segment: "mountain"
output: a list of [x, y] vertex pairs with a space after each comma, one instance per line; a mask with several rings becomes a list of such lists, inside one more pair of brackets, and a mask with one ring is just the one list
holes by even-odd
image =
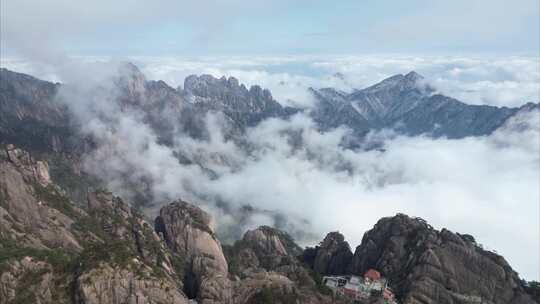
[[[13, 145], [0, 148], [0, 298], [0, 303], [75, 303], [79, 304], [164, 303], [224, 303], [228, 304], [275, 303], [352, 303], [346, 295], [335, 294], [323, 284], [320, 275], [346, 274], [361, 275], [369, 269], [378, 269], [395, 292], [400, 304], [435, 303], [463, 304], [470, 303], [535, 303], [524, 290], [531, 287], [523, 284], [502, 256], [482, 249], [470, 235], [453, 233], [447, 230], [437, 231], [424, 221], [401, 214], [379, 220], [372, 230], [368, 231], [354, 253], [339, 232], [331, 232], [318, 247], [302, 250], [286, 232], [266, 226], [247, 231], [242, 238], [232, 245], [222, 245], [218, 239], [212, 217], [202, 209], [179, 199], [163, 206], [153, 220], [143, 215], [122, 199], [102, 190], [89, 191], [83, 202], [74, 203], [49, 174], [48, 163]], [[374, 293], [370, 297], [356, 300], [359, 304], [384, 303], [381, 295]]]
[[[248, 231], [233, 244], [222, 246], [210, 215], [198, 207], [180, 199], [169, 201], [158, 207], [157, 216], [151, 218], [136, 208], [150, 201], [147, 189], [137, 184], [132, 187], [141, 194], [130, 202], [104, 190], [104, 177], [85, 173], [83, 159], [99, 147], [100, 141], [86, 131], [82, 120], [92, 117], [95, 107], [77, 108], [76, 99], [82, 93], [68, 84], [56, 84], [0, 68], [0, 241], [0, 303], [187, 303], [194, 299], [201, 303], [349, 303], [349, 298], [333, 294], [324, 284], [321, 276], [344, 275], [361, 275], [371, 269], [377, 269], [388, 281], [400, 303], [534, 303], [527, 293], [535, 293], [534, 284], [524, 284], [501, 255], [483, 249], [470, 235], [434, 229], [421, 219], [400, 214], [382, 219], [368, 232], [354, 252], [339, 232], [330, 232], [318, 247], [302, 249], [287, 232], [266, 225]], [[390, 128], [407, 135], [446, 136], [452, 138], [490, 134], [500, 128], [528, 129], [526, 116], [538, 110], [539, 105], [530, 103], [518, 108], [503, 108], [469, 105], [436, 93], [418, 74], [396, 75], [368, 88], [347, 93], [328, 88], [310, 90], [318, 101], [312, 109], [299, 109], [281, 106], [267, 90], [255, 85], [248, 89], [233, 78], [217, 78], [207, 75], [187, 77], [182, 88], [172, 88], [162, 81], [150, 81], [133, 65], [125, 63], [111, 79], [88, 92], [92, 102], [104, 102], [115, 110], [97, 113], [113, 120], [121, 113], [136, 113], [157, 136], [161, 145], [172, 145], [179, 135], [205, 140], [210, 134], [204, 121], [210, 112], [227, 121], [223, 136], [241, 144], [246, 130], [270, 118], [286, 119], [297, 113], [309, 114], [322, 132], [341, 126], [351, 127], [358, 142], [370, 130]], [[180, 151], [175, 156], [179, 162], [205, 167], [204, 159], [189, 158]], [[359, 303], [381, 303], [380, 295], [375, 294]]]
[[[47, 163], [14, 146], [3, 146], [0, 150], [0, 273], [0, 303], [104, 303], [118, 304], [125, 303], [190, 303], [190, 298], [202, 303], [346, 303], [340, 300], [333, 302], [331, 297], [320, 292], [308, 269], [304, 268], [294, 255], [301, 250], [286, 233], [267, 227], [262, 227], [246, 233], [244, 239], [226, 255], [216, 235], [210, 215], [194, 205], [178, 200], [165, 205], [154, 220], [148, 219], [121, 199], [106, 191], [90, 191], [84, 201], [77, 204], [69, 199], [49, 175]], [[252, 255], [250, 261], [241, 257], [244, 251]]]
[[183, 92], [189, 102], [198, 106], [206, 111], [210, 110], [222, 112], [242, 127], [253, 126], [264, 119], [272, 117], [286, 117], [298, 111], [292, 108], [284, 108], [278, 102], [274, 100], [269, 90], [263, 89], [259, 86], [251, 86], [248, 90], [243, 84], [239, 84], [238, 80], [233, 77], [217, 79], [210, 75], [202, 75], [200, 76], [192, 75], [185, 78]]
[[445, 229], [437, 231], [421, 218], [414, 218], [400, 213], [395, 216], [380, 219], [373, 228], [365, 233], [361, 243], [353, 254], [343, 236], [337, 232], [329, 233], [318, 247], [306, 249], [303, 258], [314, 271], [322, 275], [364, 274], [371, 269], [377, 269], [387, 278], [397, 297], [404, 303], [514, 303], [534, 303], [525, 290], [525, 286], [503, 257], [493, 252], [484, 250], [471, 235], [455, 233]]
[[[119, 91], [116, 97], [123, 110], [136, 110], [142, 112], [163, 143], [171, 144], [175, 135], [179, 132], [198, 138], [208, 137], [204, 122], [207, 113], [221, 113], [231, 125], [225, 136], [229, 138], [238, 138], [246, 128], [253, 126], [268, 118], [287, 118], [297, 113], [304, 112], [313, 118], [320, 130], [325, 131], [342, 126], [352, 129], [358, 143], [368, 131], [384, 128], [390, 128], [407, 135], [417, 135], [424, 134], [435, 137], [458, 138], [490, 134], [521, 109], [482, 105], [469, 105], [452, 98], [437, 94], [418, 73], [412, 72], [405, 75], [395, 75], [367, 88], [347, 93], [330, 88], [309, 89], [317, 101], [312, 109], [284, 107], [274, 99], [269, 91], [258, 86], [247, 88], [232, 77], [218, 79], [209, 75], [189, 76], [185, 79], [183, 88], [174, 89], [162, 81], [150, 81], [132, 64], [120, 65], [117, 77], [110, 80]], [[65, 104], [70, 104], [69, 96], [56, 96], [61, 86], [2, 68], [0, 72], [0, 109], [4, 114], [0, 119], [0, 142], [18, 144], [33, 151], [76, 152], [81, 154], [92, 147], [91, 139], [79, 137], [77, 122], [73, 121]], [[66, 103], [57, 103], [55, 99], [65, 99]], [[527, 110], [530, 105], [521, 108]]]
[[[88, 189], [105, 188], [104, 180], [84, 171], [84, 160], [101, 146], [98, 140], [88, 129], [91, 119], [96, 118], [113, 124], [110, 129], [121, 117], [135, 115], [156, 137], [156, 143], [172, 148], [179, 137], [208, 142], [216, 126], [208, 126], [208, 114], [219, 119], [219, 135], [249, 153], [252, 148], [246, 142], [245, 133], [247, 129], [271, 118], [287, 119], [296, 114], [305, 114], [315, 122], [315, 127], [324, 132], [340, 127], [348, 127], [353, 133], [340, 143], [345, 149], [360, 149], [365, 135], [370, 131], [391, 128], [399, 134], [457, 138], [486, 135], [519, 120], [527, 113], [536, 113], [540, 105], [529, 103], [519, 108], [512, 108], [470, 105], [436, 93], [419, 74], [412, 72], [405, 75], [396, 75], [367, 88], [347, 93], [330, 88], [310, 89], [316, 100], [313, 107], [306, 109], [286, 107], [274, 99], [269, 91], [258, 86], [248, 88], [232, 77], [215, 78], [209, 75], [187, 76], [182, 88], [173, 88], [162, 81], [148, 80], [135, 65], [125, 63], [116, 67], [112, 76], [95, 85], [91, 80], [80, 85], [52, 83], [1, 68], [0, 74], [0, 144], [13, 144], [48, 162], [51, 176], [75, 202], [84, 201]], [[230, 160], [218, 154], [206, 157], [177, 148], [173, 155], [181, 164], [197, 166], [213, 179], [219, 174], [209, 169], [208, 158], [220, 164], [227, 164]], [[137, 180], [124, 182], [134, 196], [130, 199], [135, 205], [146, 206], [153, 200], [149, 182], [144, 176]], [[302, 135], [288, 130], [292, 146], [302, 147]]]
[[[349, 127], [359, 134], [364, 134], [370, 130], [385, 128], [393, 129], [400, 133], [413, 136], [423, 134], [435, 137], [462, 138], [469, 136], [480, 136], [490, 134], [502, 125], [508, 118], [513, 116], [520, 108], [497, 107], [484, 105], [470, 105], [440, 94], [425, 81], [423, 77], [415, 72], [411, 72], [405, 75], [398, 74], [367, 88], [355, 91], [349, 94], [329, 88], [316, 90], [311, 89], [317, 101], [317, 105], [314, 116], [316, 121], [328, 128], [344, 125]], [[333, 123], [338, 119], [339, 123]]]

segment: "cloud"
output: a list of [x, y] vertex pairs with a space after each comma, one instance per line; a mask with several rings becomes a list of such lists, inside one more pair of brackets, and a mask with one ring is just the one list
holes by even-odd
[[[346, 150], [339, 145], [349, 131], [342, 128], [320, 134], [308, 117], [299, 114], [286, 121], [271, 118], [246, 132], [242, 145], [226, 139], [223, 133], [228, 122], [217, 114], [206, 117], [206, 127], [210, 135], [207, 140], [196, 140], [178, 131], [171, 146], [161, 145], [154, 130], [144, 120], [144, 114], [136, 109], [121, 109], [114, 101], [119, 92], [111, 80], [118, 75], [118, 64], [101, 58], [96, 66], [87, 58], [74, 64], [65, 64], [51, 74], [66, 83], [60, 94], [83, 124], [83, 130], [97, 139], [98, 149], [85, 159], [85, 168], [106, 180], [110, 189], [127, 198], [134, 197], [131, 189], [135, 186], [151, 194], [150, 215], [166, 202], [179, 197], [198, 204], [215, 215], [223, 238], [229, 240], [260, 224], [273, 224], [292, 233], [304, 245], [313, 245], [329, 231], [341, 230], [353, 245], [359, 244], [364, 232], [371, 228], [379, 218], [401, 212], [424, 218], [436, 227], [474, 235], [478, 241], [502, 254], [521, 275], [528, 279], [539, 279], [539, 236], [540, 125], [538, 112], [513, 118], [508, 125], [489, 136], [457, 140], [399, 136], [387, 131], [370, 134], [367, 139], [383, 143], [383, 150]], [[282, 81], [299, 82], [299, 88], [274, 94], [281, 101], [284, 96], [300, 96], [297, 91], [312, 85], [323, 86], [329, 82], [339, 83], [344, 88], [365, 86], [392, 74], [416, 69], [438, 83], [448, 82], [447, 88], [456, 91], [483, 81], [502, 84], [510, 79], [523, 88], [537, 80], [539, 74], [528, 66], [538, 63], [537, 59], [522, 57], [489, 60], [469, 58], [429, 57], [351, 57], [328, 58], [280, 57], [252, 58], [200, 58], [188, 60], [173, 58], [135, 58], [151, 78], [164, 78], [179, 85], [185, 74], [196, 73], [226, 74], [271, 87]], [[509, 105], [519, 105], [522, 98], [514, 97]], [[178, 154], [192, 162], [179, 163]], [[345, 81], [339, 77], [330, 78], [337, 72], [343, 73]], [[89, 70], [93, 76], [90, 83], [87, 77]], [[492, 89], [485, 87], [486, 94]]]
[[[355, 89], [361, 89], [398, 73], [407, 73], [414, 70], [425, 76], [430, 83], [442, 93], [470, 104], [483, 104], [501, 106], [517, 107], [527, 102], [540, 102], [540, 60], [536, 57], [526, 57], [520, 56], [508, 57], [471, 56], [467, 57], [445, 56], [375, 55], [361, 56], [298, 56], [276, 57], [210, 57], [190, 58], [136, 57], [130, 58], [143, 67], [143, 71], [152, 79], [162, 79], [176, 86], [181, 85], [188, 74], [208, 73], [218, 77], [224, 76], [234, 76], [244, 83], [251, 85], [257, 84], [270, 89], [276, 99], [284, 105], [293, 105], [308, 106], [312, 104], [312, 96], [307, 92], [307, 88], [332, 87], [349, 92]], [[338, 72], [344, 77], [336, 77]]]
[[[239, 204], [248, 202], [258, 208], [272, 208], [307, 219], [318, 237], [329, 231], [340, 229], [353, 244], [359, 244], [364, 232], [371, 228], [378, 218], [401, 212], [424, 218], [438, 228], [444, 227], [463, 233], [471, 233], [488, 248], [495, 249], [505, 256], [518, 271], [527, 278], [538, 278], [539, 230], [539, 166], [540, 138], [538, 118], [540, 113], [536, 112], [530, 117], [532, 126], [525, 134], [503, 129], [488, 137], [457, 140], [401, 137], [389, 138], [384, 145], [385, 152], [343, 150], [337, 145], [343, 133], [339, 131], [325, 134], [316, 133], [306, 118], [298, 117], [289, 122], [268, 122], [251, 131], [249, 138], [263, 148], [254, 160], [247, 163], [241, 170], [224, 176], [206, 185], [208, 192], [215, 193], [227, 201]], [[287, 137], [278, 135], [283, 128], [301, 129], [304, 141], [302, 148], [297, 151], [289, 145]], [[519, 142], [515, 138], [527, 139]]]
[[207, 0], [203, 1], [171, 0], [158, 0], [150, 2], [131, 0], [108, 1], [98, 0], [82, 4], [64, 0], [4, 0], [0, 11], [2, 49], [27, 53], [43, 52], [48, 48], [66, 47], [76, 53], [94, 54], [102, 52], [124, 55], [141, 53], [148, 54], [202, 54], [253, 53], [262, 54], [369, 52], [421, 52], [462, 51], [487, 53], [494, 52], [522, 52], [533, 54], [538, 51], [538, 0], [522, 0], [514, 6], [503, 0], [435, 1], [412, 0], [405, 3], [386, 1], [369, 2], [343, 1], [338, 5], [324, 1], [283, 1]]
[[[470, 104], [484, 104], [498, 106], [518, 107], [527, 102], [540, 102], [540, 59], [536, 57], [518, 56], [428, 56], [394, 55], [330, 56], [250, 56], [222, 57], [129, 57], [121, 59], [134, 62], [140, 67], [149, 79], [163, 80], [174, 87], [182, 86], [185, 77], [192, 74], [210, 74], [217, 77], [226, 76], [234, 76], [247, 85], [258, 85], [270, 89], [275, 99], [284, 105], [307, 107], [313, 104], [313, 97], [306, 89], [311, 88], [331, 87], [348, 92], [366, 87], [393, 75], [414, 70], [426, 77], [427, 81], [443, 94]], [[120, 58], [102, 57], [72, 57], [62, 56], [60, 60], [54, 61], [31, 60], [14, 57], [3, 58], [1, 65], [14, 70], [24, 72], [54, 81], [62, 81], [61, 77], [54, 72], [66, 62], [105, 63], [111, 60], [119, 62]]]

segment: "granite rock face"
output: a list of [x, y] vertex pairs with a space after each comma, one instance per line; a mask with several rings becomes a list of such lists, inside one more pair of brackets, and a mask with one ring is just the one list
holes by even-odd
[[382, 275], [388, 278], [397, 296], [405, 303], [535, 303], [524, 291], [519, 278], [502, 256], [482, 249], [470, 235], [461, 235], [445, 229], [438, 231], [421, 219], [400, 214], [396, 216], [379, 220], [375, 227], [364, 235], [361, 245], [357, 247], [350, 267], [350, 273], [362, 274], [372, 268], [380, 270]]
[[[261, 226], [256, 229], [247, 231], [242, 239], [226, 250], [229, 263], [233, 265], [232, 274], [243, 279], [235, 281], [235, 298], [238, 303], [257, 303], [264, 298], [271, 298], [273, 303], [330, 303], [333, 299], [327, 295], [321, 294], [319, 289], [321, 286], [316, 283], [311, 273], [300, 261], [302, 250], [287, 233], [267, 226]], [[341, 299], [334, 299], [335, 303], [342, 303]]]
[[52, 297], [55, 286], [53, 282], [52, 266], [48, 263], [34, 259], [28, 256], [19, 260], [15, 260], [8, 264], [6, 268], [0, 275], [0, 303], [9, 303], [16, 300], [23, 299], [33, 303], [53, 303]]
[[0, 260], [0, 303], [163, 303], [172, 301], [176, 303], [187, 303], [187, 298], [182, 291], [182, 283], [172, 262], [173, 256], [144, 218], [120, 199], [107, 192], [100, 191], [89, 193], [86, 207], [80, 209], [49, 176], [47, 171], [48, 165], [43, 161], [37, 161], [27, 152], [8, 144], [0, 152]]
[[324, 239], [320, 244], [320, 245], [314, 248], [308, 248], [305, 250], [302, 259], [317, 273], [323, 275], [333, 275], [348, 274], [348, 266], [350, 265], [353, 255], [349, 245], [345, 240], [343, 235], [338, 232], [330, 232]]
[[185, 266], [184, 277], [186, 294], [191, 297], [196, 297], [200, 303], [228, 303], [232, 301], [231, 287], [228, 277], [228, 265], [222, 251], [221, 245], [214, 233], [210, 215], [199, 208], [182, 201], [177, 201], [163, 207], [155, 221], [155, 230], [162, 235], [167, 245], [175, 255], [179, 256], [184, 262]]
[[28, 75], [13, 72], [0, 67], [0, 113], [0, 143], [4, 144], [11, 143], [32, 151], [53, 151], [57, 152], [72, 148], [64, 139], [73, 136], [70, 119], [67, 108], [54, 101], [60, 85], [37, 79]]
[[[11, 145], [7, 145], [0, 150], [0, 212], [3, 216], [0, 222], [0, 235], [13, 241], [22, 243], [35, 248], [52, 248], [59, 246], [78, 251], [81, 247], [80, 243], [69, 228], [73, 223], [73, 218], [58, 210], [67, 202], [61, 198], [61, 190], [51, 183], [48, 171], [48, 165], [44, 162], [34, 160], [29, 153]], [[73, 207], [73, 212], [83, 212]]]
[[140, 269], [138, 273], [124, 269], [107, 265], [100, 265], [102, 266], [84, 273], [77, 278], [76, 303], [102, 303], [121, 304], [126, 303], [149, 304], [170, 303], [187, 304], [189, 301], [178, 287], [173, 281], [153, 276], [150, 272], [145, 272]]

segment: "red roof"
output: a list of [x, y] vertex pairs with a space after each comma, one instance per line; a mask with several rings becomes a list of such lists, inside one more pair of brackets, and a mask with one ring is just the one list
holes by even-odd
[[379, 272], [373, 269], [369, 269], [364, 275], [364, 278], [369, 279], [373, 281], [377, 281], [381, 279], [381, 276]]

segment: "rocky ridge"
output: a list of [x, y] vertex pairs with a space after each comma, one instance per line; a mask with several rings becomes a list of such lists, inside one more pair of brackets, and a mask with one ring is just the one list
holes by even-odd
[[329, 233], [317, 248], [306, 250], [303, 258], [314, 270], [322, 275], [339, 275], [348, 274], [361, 275], [371, 269], [377, 269], [386, 278], [401, 303], [449, 303], [453, 304], [470, 303], [535, 303], [525, 291], [523, 283], [503, 257], [493, 252], [484, 250], [470, 235], [454, 233], [446, 229], [437, 231], [422, 219], [400, 214], [395, 216], [380, 219], [372, 230], [365, 233], [361, 244], [356, 248], [354, 255], [340, 234], [335, 232]]
[[[294, 255], [302, 251], [286, 233], [266, 227], [245, 234], [245, 245], [255, 258], [265, 262], [266, 268], [257, 262], [240, 276], [229, 271], [230, 257], [226, 258], [222, 247], [214, 232], [210, 215], [194, 205], [179, 200], [163, 207], [153, 225], [141, 214], [112, 193], [101, 190], [89, 192], [84, 206], [80, 208], [66, 196], [64, 191], [48, 177], [46, 163], [36, 160], [27, 152], [10, 145], [2, 148], [0, 155], [0, 213], [2, 217], [0, 224], [0, 303], [28, 303], [187, 303], [192, 299], [200, 303], [259, 303], [260, 298], [269, 303], [330, 303], [330, 297], [320, 293], [308, 272]], [[235, 251], [231, 254], [236, 257], [241, 253]]]

